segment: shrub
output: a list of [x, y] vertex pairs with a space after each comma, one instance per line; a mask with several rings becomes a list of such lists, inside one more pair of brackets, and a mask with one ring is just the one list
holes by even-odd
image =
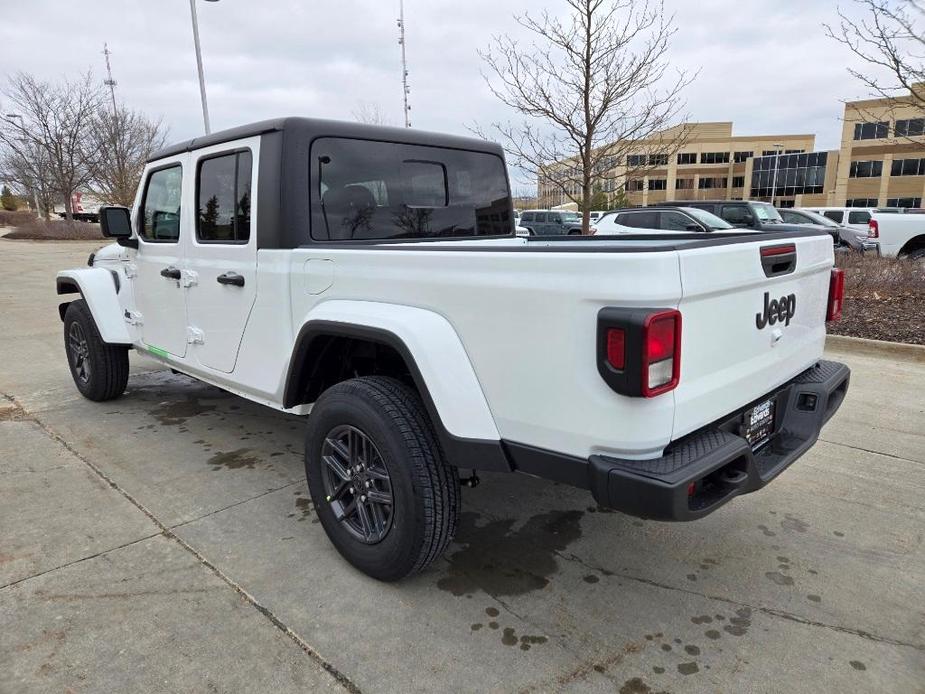
[[47, 221], [34, 218], [18, 226], [3, 238], [17, 240], [103, 240], [99, 225], [76, 221], [69, 223], [63, 220], [55, 220]]
[[31, 212], [26, 210], [11, 211], [0, 209], [0, 226], [12, 226], [14, 227], [31, 221], [35, 219], [35, 215]]

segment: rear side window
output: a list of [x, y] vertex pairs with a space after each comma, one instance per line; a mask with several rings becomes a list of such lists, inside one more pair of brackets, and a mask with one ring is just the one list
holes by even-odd
[[822, 215], [839, 223], [842, 223], [845, 214], [841, 211], [827, 210], [822, 212]]
[[147, 242], [176, 243], [179, 237], [180, 223], [180, 209], [182, 186], [182, 168], [179, 163], [151, 172], [146, 184], [140, 212], [141, 226], [138, 234]]
[[492, 154], [425, 146], [338, 138], [320, 138], [312, 144], [310, 160], [312, 184], [311, 199], [311, 235], [314, 240], [356, 240], [469, 237], [511, 235], [513, 219], [505, 167], [502, 159]]
[[617, 223], [621, 225], [634, 228], [649, 229], [658, 229], [657, 212], [652, 212], [645, 212], [623, 213], [618, 216]]
[[530, 222], [534, 221], [534, 213], [524, 213], [521, 217], [521, 221], [524, 222]]
[[849, 211], [848, 216], [848, 224], [865, 224], [869, 222], [871, 218], [870, 212], [865, 211]]
[[200, 160], [197, 175], [197, 201], [196, 232], [198, 241], [216, 243], [246, 243], [250, 238], [252, 154], [248, 149]]

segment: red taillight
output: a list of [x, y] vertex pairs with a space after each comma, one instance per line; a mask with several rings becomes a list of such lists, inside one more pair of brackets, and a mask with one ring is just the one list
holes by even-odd
[[841, 320], [844, 298], [844, 271], [838, 268], [833, 268], [831, 272], [828, 302], [826, 316], [826, 322]]
[[871, 218], [868, 225], [868, 238], [875, 239], [879, 238], [879, 225], [877, 221]]
[[625, 331], [620, 328], [610, 328], [607, 332], [607, 360], [611, 367], [618, 370], [623, 370], [625, 366]]
[[648, 315], [643, 322], [642, 387], [643, 396], [652, 397], [671, 390], [678, 386], [680, 370], [681, 313], [676, 310], [667, 310]]

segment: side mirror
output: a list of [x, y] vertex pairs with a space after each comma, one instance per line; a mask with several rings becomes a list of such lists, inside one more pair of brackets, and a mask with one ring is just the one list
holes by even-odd
[[137, 240], [131, 238], [132, 233], [130, 213], [128, 208], [119, 206], [105, 206], [100, 208], [99, 214], [102, 236], [115, 239], [119, 245], [137, 248]]

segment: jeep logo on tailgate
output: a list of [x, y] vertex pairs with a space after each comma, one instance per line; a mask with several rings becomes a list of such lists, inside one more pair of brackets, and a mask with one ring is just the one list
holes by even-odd
[[773, 325], [780, 321], [784, 322], [785, 327], [789, 324], [795, 313], [796, 300], [795, 293], [780, 297], [779, 299], [769, 300], [769, 292], [764, 292], [764, 301], [763, 312], [756, 314], [756, 325], [759, 330], [764, 328], [767, 325]]

